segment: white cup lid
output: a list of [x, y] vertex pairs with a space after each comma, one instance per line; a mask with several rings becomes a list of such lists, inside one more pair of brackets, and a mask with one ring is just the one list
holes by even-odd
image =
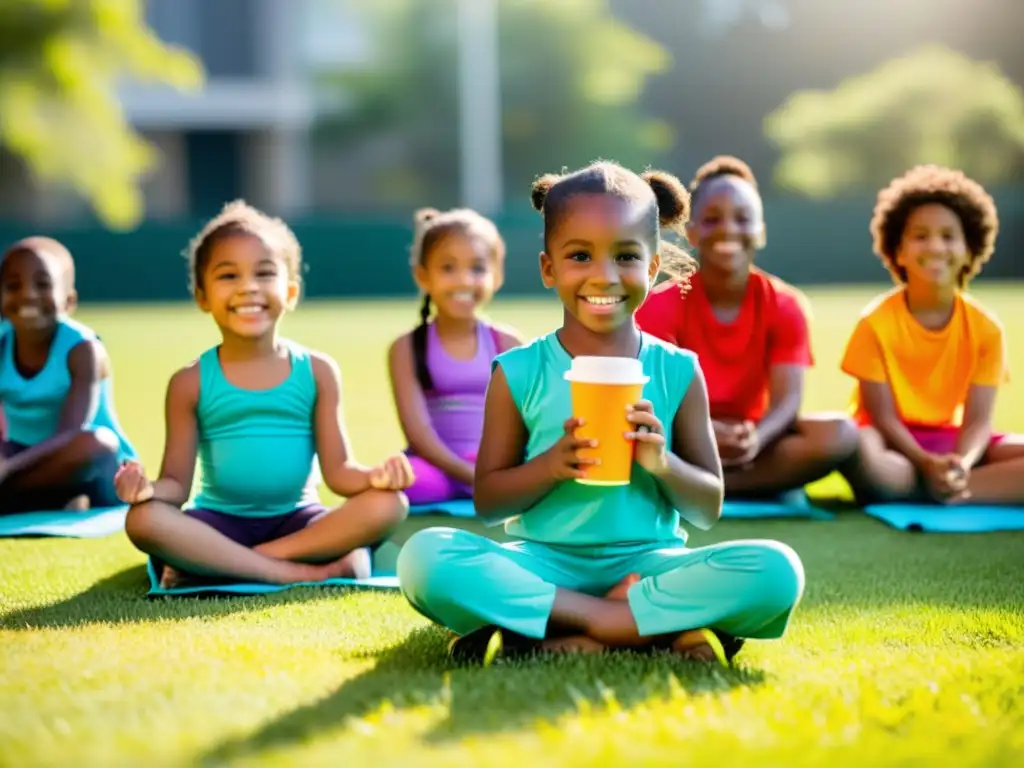
[[564, 378], [569, 381], [603, 384], [625, 385], [630, 384], [642, 384], [647, 382], [650, 378], [644, 375], [642, 364], [637, 358], [594, 356], [579, 356], [572, 359], [571, 369], [564, 374]]

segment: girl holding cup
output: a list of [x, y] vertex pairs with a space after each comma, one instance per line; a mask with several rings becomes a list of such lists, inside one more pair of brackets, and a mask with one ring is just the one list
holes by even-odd
[[456, 632], [451, 651], [456, 660], [477, 661], [538, 651], [600, 651], [610, 648], [662, 648], [691, 658], [729, 663], [746, 638], [781, 637], [803, 592], [803, 568], [797, 555], [785, 545], [769, 541], [734, 542], [688, 549], [681, 520], [707, 530], [720, 518], [723, 494], [722, 471], [711, 428], [706, 387], [695, 355], [639, 332], [633, 318], [662, 268], [685, 283], [694, 262], [660, 238], [661, 226], [679, 230], [689, 217], [689, 195], [675, 176], [651, 170], [640, 176], [611, 162], [600, 162], [565, 176], [548, 175], [534, 182], [532, 199], [546, 226], [540, 264], [543, 283], [557, 293], [565, 308], [560, 329], [496, 357], [486, 399], [483, 434], [476, 464], [474, 499], [478, 514], [493, 521], [505, 519], [505, 530], [518, 540], [504, 546], [462, 529], [426, 528], [409, 539], [398, 558], [398, 575], [403, 593], [417, 611]]

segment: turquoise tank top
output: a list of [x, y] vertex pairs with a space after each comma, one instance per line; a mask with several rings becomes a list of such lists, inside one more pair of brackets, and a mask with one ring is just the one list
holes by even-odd
[[[24, 378], [18, 370], [14, 358], [14, 329], [8, 322], [0, 323], [0, 399], [8, 425], [7, 440], [27, 446], [36, 445], [56, 435], [62, 409], [71, 387], [71, 376], [66, 361], [72, 349], [84, 341], [94, 341], [99, 338], [92, 329], [68, 318], [61, 318], [58, 322], [48, 357], [42, 369], [30, 378]], [[99, 398], [97, 410], [86, 425], [87, 430], [105, 426], [117, 435], [120, 443], [119, 461], [137, 457], [137, 453], [118, 422], [114, 405], [111, 376], [107, 376], [99, 385]]]
[[200, 389], [197, 409], [200, 486], [193, 503], [195, 507], [245, 517], [268, 517], [286, 514], [302, 507], [318, 504], [314, 417], [317, 390], [309, 351], [288, 341], [292, 372], [279, 386], [265, 390], [244, 390], [233, 385], [225, 378], [220, 364], [218, 346], [206, 351], [199, 358]]
[[[507, 533], [520, 539], [554, 545], [637, 545], [662, 541], [674, 544], [687, 541], [678, 512], [661, 492], [655, 478], [634, 463], [629, 486], [589, 486], [570, 481], [561, 482], [537, 504], [504, 524]], [[571, 357], [553, 332], [526, 345], [503, 352], [493, 363], [502, 367], [513, 398], [528, 431], [526, 462], [545, 452], [563, 436], [563, 423], [572, 413], [569, 383], [562, 378], [571, 366]], [[666, 426], [668, 447], [671, 451], [671, 425], [698, 367], [695, 354], [670, 345], [643, 333], [639, 357], [649, 381], [644, 386], [643, 397], [652, 402], [655, 414]]]

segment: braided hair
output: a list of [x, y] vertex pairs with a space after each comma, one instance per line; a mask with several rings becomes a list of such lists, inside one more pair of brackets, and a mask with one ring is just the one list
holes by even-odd
[[[480, 238], [488, 245], [492, 259], [500, 266], [505, 258], [505, 244], [494, 223], [471, 209], [459, 208], [443, 212], [433, 208], [423, 208], [414, 213], [415, 232], [410, 261], [412, 267], [425, 267], [433, 249], [448, 237], [454, 234], [470, 235]], [[435, 388], [427, 363], [427, 338], [432, 306], [431, 296], [424, 291], [420, 307], [420, 323], [414, 329], [411, 336], [413, 360], [416, 377], [423, 391], [428, 392]]]

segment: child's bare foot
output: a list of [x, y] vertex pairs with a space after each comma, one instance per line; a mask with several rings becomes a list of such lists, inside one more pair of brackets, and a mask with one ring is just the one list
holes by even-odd
[[628, 575], [612, 588], [605, 596], [605, 599], [625, 601], [627, 598], [627, 594], [630, 587], [641, 580], [640, 574], [633, 573]]
[[[699, 629], [683, 632], [677, 636], [670, 646], [672, 652], [676, 653], [689, 660], [707, 662], [718, 662], [724, 665], [729, 664], [722, 649], [721, 644], [709, 630]], [[716, 650], [715, 645], [719, 646]]]
[[607, 646], [586, 636], [581, 635], [568, 637], [548, 639], [542, 641], [540, 648], [546, 652], [571, 654], [569, 653], [588, 654], [602, 653], [607, 650]]
[[364, 579], [370, 577], [372, 570], [371, 556], [368, 548], [359, 548], [332, 562], [319, 566], [322, 570], [321, 580], [336, 578]]
[[184, 581], [185, 577], [182, 573], [171, 566], [165, 564], [163, 570], [160, 581], [161, 588], [166, 589], [173, 589]]
[[83, 494], [75, 497], [68, 501], [64, 508], [65, 511], [71, 511], [80, 512], [90, 509], [90, 500], [88, 496]]

